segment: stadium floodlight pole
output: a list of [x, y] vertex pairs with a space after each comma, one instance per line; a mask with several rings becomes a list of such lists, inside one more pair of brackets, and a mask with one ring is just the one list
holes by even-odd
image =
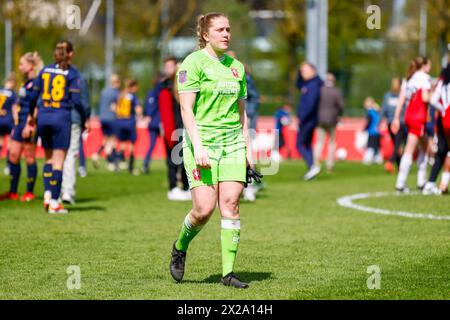
[[442, 58], [442, 65], [441, 63], [442, 68], [445, 68], [450, 62], [450, 43], [448, 43], [447, 45], [447, 49], [446, 47], [445, 52]]
[[170, 6], [169, 1], [165, 0], [163, 0], [162, 3], [161, 16], [160, 16], [162, 28], [161, 41], [161, 53], [160, 57], [161, 61], [160, 66], [161, 64], [163, 59], [167, 56], [169, 51], [168, 47], [169, 43], [168, 43], [170, 15]]
[[420, 49], [419, 51], [422, 56], [426, 56], [427, 50], [427, 0], [421, 0], [420, 6]]
[[5, 20], [5, 76], [9, 75], [12, 71], [12, 48], [13, 44], [12, 33], [12, 23], [11, 16], [10, 14], [13, 8], [13, 1], [9, 0], [6, 5], [7, 15], [8, 16]]
[[328, 0], [308, 0], [307, 5], [306, 18], [307, 22], [306, 31], [306, 59], [317, 67], [318, 73], [323, 79], [326, 75], [328, 67]]
[[318, 30], [317, 25], [318, 21], [317, 16], [318, 4], [316, 0], [308, 0], [307, 2], [306, 33], [306, 59], [311, 63], [317, 66], [318, 62], [317, 56], [318, 56], [317, 52], [318, 50], [317, 45], [318, 33], [317, 35]]
[[106, 0], [106, 28], [105, 61], [105, 79], [107, 82], [113, 71], [114, 57], [114, 48], [113, 44], [114, 40], [114, 0]]
[[318, 68], [319, 74], [324, 80], [328, 71], [328, 0], [319, 0], [320, 4], [319, 17], [320, 15], [319, 36], [318, 40], [319, 44], [318, 43], [319, 50], [318, 52], [319, 56], [319, 64]]

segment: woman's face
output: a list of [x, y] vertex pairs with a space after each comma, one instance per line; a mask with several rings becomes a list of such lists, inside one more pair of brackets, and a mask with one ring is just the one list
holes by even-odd
[[427, 64], [423, 66], [423, 70], [425, 73], [429, 73], [431, 72], [432, 64], [430, 59]]
[[370, 109], [373, 105], [374, 104], [373, 101], [374, 103], [373, 99], [369, 98], [366, 98], [364, 102], [364, 105], [365, 109]]
[[228, 18], [224, 17], [217, 17], [211, 21], [211, 25], [208, 31], [204, 36], [205, 40], [210, 44], [212, 48], [216, 51], [224, 52], [228, 49], [231, 38], [231, 30]]
[[21, 58], [19, 62], [19, 71], [22, 75], [26, 75], [27, 73], [33, 69], [33, 67], [32, 63], [28, 62], [26, 59], [22, 58]]
[[307, 81], [315, 77], [316, 76], [316, 72], [313, 67], [306, 63], [305, 63], [301, 65], [300, 70], [303, 80]]

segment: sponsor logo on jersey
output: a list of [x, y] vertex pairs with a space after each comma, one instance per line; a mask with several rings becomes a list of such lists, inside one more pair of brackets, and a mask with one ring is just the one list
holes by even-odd
[[180, 71], [179, 74], [179, 79], [178, 79], [181, 84], [185, 83], [187, 79], [187, 71]]
[[193, 177], [195, 181], [200, 181], [201, 179], [201, 174], [199, 169], [194, 169], [192, 173], [193, 173]]
[[232, 67], [231, 70], [233, 74], [234, 77], [238, 78], [239, 76], [238, 72], [236, 68]]
[[26, 91], [25, 87], [21, 87], [19, 90], [19, 96], [22, 97], [26, 97]]

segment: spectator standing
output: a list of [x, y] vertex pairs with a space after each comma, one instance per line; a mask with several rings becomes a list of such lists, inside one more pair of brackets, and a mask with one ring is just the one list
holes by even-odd
[[[70, 143], [67, 155], [64, 161], [63, 174], [61, 196], [61, 200], [65, 203], [73, 205], [75, 204], [76, 186], [76, 179], [77, 171], [76, 160], [80, 150], [82, 131], [84, 130], [83, 126], [82, 118], [78, 110], [77, 111], [74, 107], [71, 112], [72, 123], [71, 128]], [[88, 119], [90, 115], [90, 98], [88, 84], [85, 78], [79, 72], [80, 78], [80, 97], [82, 105], [83, 106], [86, 119]]]
[[318, 123], [318, 108], [320, 100], [320, 94], [323, 83], [322, 79], [317, 74], [316, 67], [307, 62], [301, 64], [297, 80], [297, 88], [301, 91], [301, 95], [297, 110], [297, 115], [299, 119], [299, 127], [297, 139], [297, 149], [305, 161], [308, 167], [308, 171], [303, 178], [305, 181], [309, 181], [315, 178], [320, 172], [320, 167], [315, 166], [312, 147], [312, 143], [314, 131]]
[[367, 97], [364, 102], [364, 107], [367, 112], [367, 124], [365, 129], [368, 134], [368, 138], [367, 149], [364, 155], [363, 164], [371, 164], [375, 161], [380, 162], [380, 133], [379, 129], [380, 119], [380, 108], [379, 106], [372, 97]]
[[320, 160], [325, 144], [326, 135], [328, 134], [329, 138], [328, 149], [328, 155], [326, 165], [328, 172], [332, 171], [334, 167], [335, 152], [336, 146], [336, 127], [344, 109], [344, 99], [341, 90], [335, 87], [336, 79], [332, 73], [328, 73], [324, 86], [322, 86], [319, 107], [319, 124], [317, 130], [317, 140], [314, 153], [315, 166], [321, 168]]

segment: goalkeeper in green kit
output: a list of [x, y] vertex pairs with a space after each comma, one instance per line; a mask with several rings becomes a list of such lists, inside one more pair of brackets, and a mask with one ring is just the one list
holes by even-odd
[[178, 238], [173, 245], [169, 272], [176, 281], [181, 281], [184, 275], [186, 255], [189, 244], [207, 222], [218, 204], [221, 214], [221, 238], [223, 273], [221, 284], [238, 288], [247, 288], [248, 284], [242, 281], [233, 273], [233, 269], [240, 239], [240, 227], [239, 200], [245, 186], [253, 180], [260, 182], [261, 175], [253, 169], [250, 157], [249, 139], [244, 101], [247, 94], [244, 65], [224, 53], [228, 50], [231, 37], [229, 21], [223, 13], [209, 13], [198, 18], [197, 33], [200, 49], [192, 53], [184, 60], [177, 73], [177, 85], [180, 98], [181, 112], [185, 129], [183, 141], [183, 159], [188, 178], [192, 196], [193, 208], [185, 218]]

